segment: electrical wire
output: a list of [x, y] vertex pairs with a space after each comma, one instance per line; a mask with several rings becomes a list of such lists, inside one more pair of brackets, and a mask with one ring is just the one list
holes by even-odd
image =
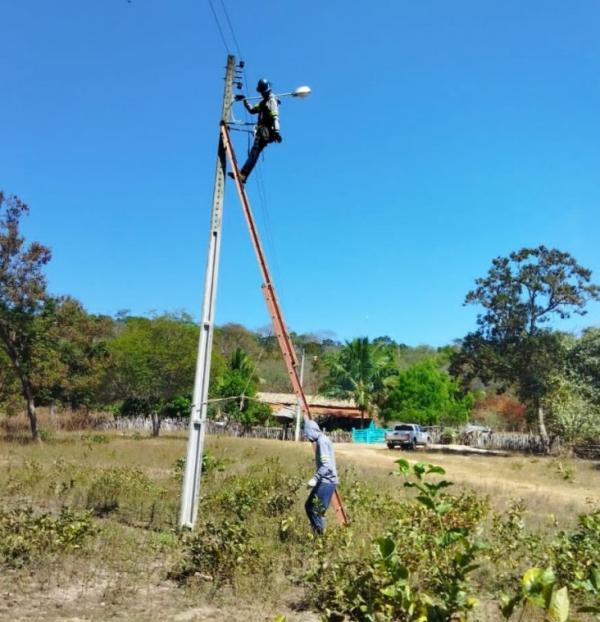
[[[224, 0], [220, 0], [222, 9], [230, 31], [236, 49], [239, 56], [242, 60], [244, 56], [239, 45], [237, 37]], [[248, 82], [245, 66], [245, 64], [242, 68], [244, 88], [247, 92]]]
[[243, 56], [240, 49], [235, 32], [226, 7], [224, 0], [221, 0], [221, 5], [227, 22], [237, 51], [240, 58]]
[[246, 398], [245, 393], [249, 385], [253, 378], [256, 371], [258, 365], [263, 355], [265, 350], [263, 346], [260, 351], [251, 374], [249, 374], [248, 379], [244, 388], [242, 392], [242, 394], [241, 398], [243, 399]]
[[213, 5], [212, 0], [207, 0], [214, 18], [214, 20], [221, 37], [221, 39], [228, 54], [230, 54], [230, 50], [225, 37], [215, 10]]
[[[276, 277], [280, 274], [279, 267], [279, 263], [273, 236], [267, 196], [262, 170], [259, 168], [256, 173], [256, 186], [258, 190], [259, 204], [262, 217], [263, 225], [266, 235], [267, 246], [272, 259], [272, 263]], [[224, 0], [220, 0], [221, 7], [240, 60], [243, 56], [230, 15]], [[208, 0], [216, 24], [227, 52], [230, 53], [228, 44], [213, 4], [212, 0]], [[247, 144], [247, 153], [249, 153], [251, 148], [251, 143], [253, 139], [251, 131], [239, 129], [231, 127], [232, 130], [246, 132], [248, 133]], [[242, 80], [243, 90], [248, 92], [248, 82], [245, 65], [242, 68], [243, 79]], [[255, 125], [248, 121], [249, 115], [244, 106], [244, 116], [245, 120], [244, 125]], [[284, 299], [282, 288], [279, 288], [279, 293], [280, 299]], [[264, 162], [264, 157], [260, 159]]]
[[272, 231], [273, 229], [271, 220], [269, 203], [262, 168], [257, 168], [256, 185], [258, 193], [260, 211], [262, 218], [262, 223], [266, 239], [266, 246], [269, 252], [272, 271], [274, 275], [274, 279], [277, 284], [277, 291], [280, 301], [285, 301], [285, 291], [281, 284], [279, 277], [281, 273], [278, 256]]

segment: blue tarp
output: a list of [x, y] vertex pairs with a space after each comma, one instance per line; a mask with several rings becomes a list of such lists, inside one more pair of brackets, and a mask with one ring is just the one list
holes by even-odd
[[364, 429], [352, 429], [352, 442], [369, 444], [376, 443], [385, 443], [385, 432], [388, 431], [384, 428], [378, 428], [372, 420], [369, 427]]

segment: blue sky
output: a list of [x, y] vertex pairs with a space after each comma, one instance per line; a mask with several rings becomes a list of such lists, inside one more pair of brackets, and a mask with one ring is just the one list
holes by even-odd
[[[258, 77], [268, 77], [281, 92], [308, 83], [314, 92], [307, 100], [284, 100], [281, 109], [283, 144], [270, 146], [247, 186], [289, 326], [299, 332], [331, 330], [341, 339], [386, 334], [403, 343], [443, 345], [473, 329], [477, 309], [462, 307], [464, 296], [495, 256], [542, 243], [571, 253], [600, 280], [600, 79], [600, 5], [594, 0], [571, 3], [555, 0], [490, 2], [468, 1], [281, 2], [244, 3], [225, 0], [252, 90]], [[0, 0], [0, 57], [2, 61], [0, 188], [23, 198], [32, 208], [24, 227], [27, 235], [51, 246], [54, 256], [48, 272], [51, 291], [76, 296], [92, 312], [187, 310], [199, 318], [226, 50], [206, 0], [60, 0]], [[268, 324], [258, 270], [231, 181], [226, 196], [217, 322], [238, 322], [254, 328]], [[600, 305], [593, 304], [587, 316], [561, 324], [570, 330], [600, 324]], [[238, 54], [219, 0], [213, 0], [231, 52]], [[244, 136], [236, 135], [240, 160], [247, 144]]]

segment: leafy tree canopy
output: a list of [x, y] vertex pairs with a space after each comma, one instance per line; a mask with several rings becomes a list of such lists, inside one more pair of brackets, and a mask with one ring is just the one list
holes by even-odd
[[327, 395], [344, 399], [353, 399], [363, 415], [368, 414], [373, 414], [382, 398], [386, 387], [389, 383], [389, 378], [395, 374], [396, 370], [384, 346], [372, 343], [365, 337], [346, 342], [345, 346], [337, 353], [326, 358], [328, 373], [322, 388], [323, 392]]
[[245, 351], [239, 348], [234, 351], [229, 360], [218, 391], [219, 397], [225, 398], [220, 405], [220, 411], [230, 418], [247, 426], [264, 423], [271, 413], [269, 406], [258, 402], [254, 399], [260, 381], [256, 373], [256, 365]]
[[494, 381], [505, 387], [513, 387], [521, 400], [537, 414], [538, 430], [548, 445], [544, 406], [545, 399], [553, 392], [557, 376], [562, 373], [566, 364], [567, 349], [565, 340], [560, 334], [552, 332], [546, 325], [553, 317], [568, 318], [572, 314], [584, 315], [586, 302], [600, 298], [600, 288], [591, 282], [591, 272], [579, 265], [569, 253], [540, 246], [536, 248], [524, 248], [505, 257], [494, 258], [487, 276], [476, 280], [476, 288], [467, 294], [464, 304], [480, 304], [484, 310], [478, 317], [478, 330], [468, 335], [463, 341], [461, 351], [454, 355], [450, 370], [466, 384], [478, 377], [485, 382]]
[[194, 376], [199, 327], [181, 316], [168, 314], [152, 318], [129, 317], [124, 320], [121, 331], [109, 344], [111, 363], [105, 379], [105, 384], [108, 394], [112, 393], [114, 399], [132, 399], [137, 406], [145, 405], [147, 415], [153, 418], [153, 434], [158, 435], [160, 428], [160, 419], [163, 415], [165, 407], [176, 397], [191, 394]]
[[447, 372], [440, 370], [433, 360], [427, 360], [415, 364], [408, 368], [399, 372], [381, 410], [382, 418], [386, 421], [400, 421], [428, 425], [450, 424], [457, 425], [467, 421], [474, 402], [473, 396], [469, 394], [462, 396], [458, 384], [451, 379]]
[[38, 438], [37, 418], [35, 409], [36, 393], [34, 378], [40, 375], [40, 369], [44, 366], [49, 343], [38, 318], [42, 315], [47, 298], [46, 281], [43, 271], [44, 267], [50, 260], [51, 254], [49, 249], [37, 242], [31, 242], [28, 246], [20, 232], [20, 219], [30, 211], [26, 204], [15, 196], [6, 196], [0, 191], [0, 346], [8, 357], [21, 387], [22, 393], [27, 403], [27, 408], [33, 439]]
[[479, 304], [485, 311], [477, 317], [480, 330], [485, 338], [503, 341], [523, 334], [534, 335], [555, 316], [565, 320], [573, 314], [585, 315], [585, 304], [591, 299], [600, 299], [600, 288], [591, 282], [591, 271], [579, 265], [570, 254], [556, 249], [549, 249], [542, 245], [535, 248], [524, 248], [505, 257], [495, 257], [487, 276], [476, 280], [476, 288], [467, 294], [465, 304]]

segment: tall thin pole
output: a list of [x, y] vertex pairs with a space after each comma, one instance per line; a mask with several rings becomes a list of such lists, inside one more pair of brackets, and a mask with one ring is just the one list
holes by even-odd
[[[295, 440], [295, 442], [300, 442], [300, 430], [301, 408], [301, 401], [299, 397], [297, 401], [296, 412]], [[300, 368], [300, 384], [303, 388], [304, 367], [305, 359], [305, 350], [303, 347], [302, 352]]]
[[[179, 523], [180, 527], [193, 528], [197, 519], [203, 451], [207, 414], [207, 406], [215, 312], [221, 237], [226, 165], [226, 154], [221, 132], [219, 138], [210, 225], [210, 229], [205, 278], [204, 294], [196, 370], [193, 393], [186, 461], [183, 482]], [[227, 123], [233, 99], [233, 86], [235, 67], [235, 57], [229, 54], [227, 61], [221, 123]]]

